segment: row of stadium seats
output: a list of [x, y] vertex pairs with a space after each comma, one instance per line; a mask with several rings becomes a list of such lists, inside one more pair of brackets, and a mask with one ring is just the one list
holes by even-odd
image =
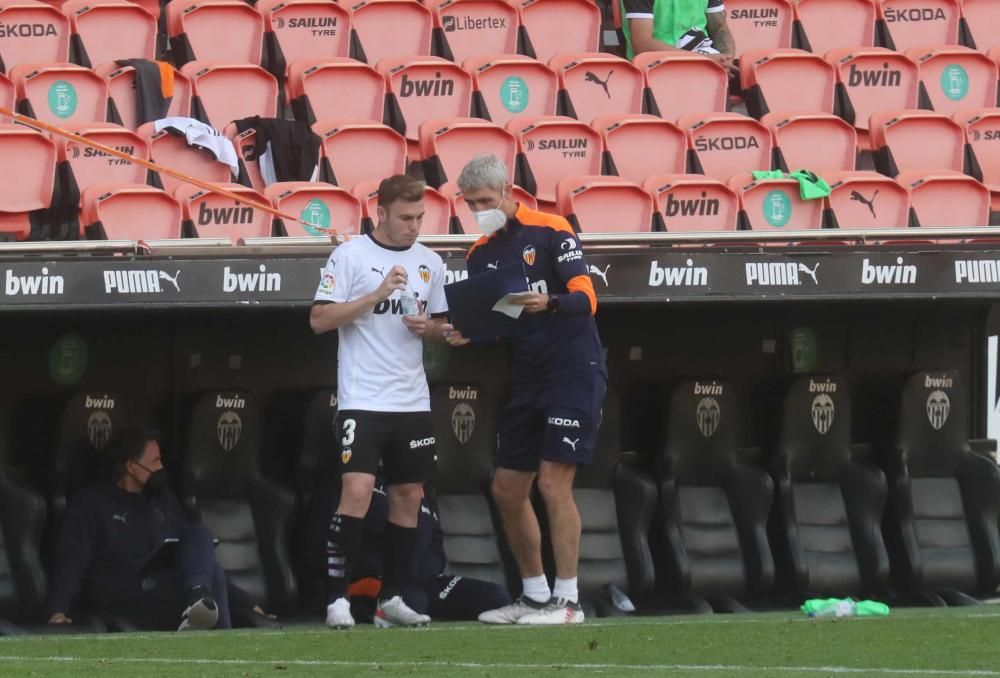
[[[582, 524], [580, 584], [584, 602], [601, 614], [618, 614], [603, 590], [609, 583], [628, 591], [642, 612], [669, 609], [739, 611], [767, 600], [798, 604], [804, 595], [875, 596], [897, 602], [964, 604], [971, 596], [991, 594], [1000, 582], [1000, 535], [997, 531], [1000, 473], [978, 441], [969, 441], [966, 395], [958, 372], [922, 372], [909, 379], [901, 395], [891, 449], [875, 450], [853, 443], [849, 383], [835, 376], [800, 376], [791, 384], [779, 413], [780, 435], [768, 451], [742, 449], [742, 401], [730, 384], [717, 380], [684, 381], [676, 386], [662, 420], [666, 430], [665, 445], [648, 469], [622, 453], [620, 403], [614, 389], [609, 390], [593, 465], [579, 469], [574, 489]], [[218, 540], [217, 557], [233, 578], [272, 611], [287, 612], [299, 602], [311, 609], [320, 608], [327, 497], [321, 484], [331, 482], [330, 460], [336, 460], [336, 392], [315, 391], [301, 419], [302, 440], [289, 476], [274, 480], [262, 475], [262, 409], [253, 394], [243, 391], [208, 391], [187, 408], [177, 453], [165, 457], [185, 505], [197, 509]], [[4, 520], [1, 547], [11, 563], [0, 600], [0, 615], [15, 623], [36, 619], [44, 593], [38, 571], [26, 574], [25, 562], [39, 568], [37, 537], [45, 524], [50, 545], [72, 496], [81, 487], [102, 477], [101, 457], [117, 430], [141, 419], [120, 393], [91, 391], [74, 394], [60, 414], [58, 444], [45, 461], [44, 485], [26, 491], [30, 473], [7, 455], [0, 473], [0, 505], [11, 511], [14, 487], [21, 504], [40, 493], [29, 512], [22, 505], [17, 530]], [[431, 390], [438, 461], [435, 488], [450, 573], [496, 581], [516, 592], [520, 583], [486, 493], [497, 436], [500, 395], [477, 383], [443, 383]]]

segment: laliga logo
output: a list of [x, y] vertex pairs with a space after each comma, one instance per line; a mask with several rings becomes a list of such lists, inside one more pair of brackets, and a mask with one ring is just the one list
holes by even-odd
[[232, 451], [239, 441], [242, 433], [242, 423], [240, 417], [236, 412], [230, 410], [223, 413], [219, 418], [217, 425], [217, 436], [220, 446], [227, 452]]
[[696, 414], [697, 423], [700, 431], [705, 438], [711, 438], [717, 430], [721, 419], [721, 409], [718, 403], [714, 398], [708, 397], [701, 399], [697, 405]]
[[419, 277], [425, 284], [429, 284], [431, 279], [431, 272], [428, 266], [421, 264], [418, 269]]
[[468, 403], [460, 402], [454, 407], [452, 415], [452, 427], [455, 437], [461, 444], [465, 444], [470, 440], [475, 427], [476, 419], [474, 411]]
[[935, 390], [929, 394], [926, 404], [927, 415], [930, 424], [936, 430], [941, 430], [946, 423], [950, 412], [950, 400], [947, 394], [941, 390]]

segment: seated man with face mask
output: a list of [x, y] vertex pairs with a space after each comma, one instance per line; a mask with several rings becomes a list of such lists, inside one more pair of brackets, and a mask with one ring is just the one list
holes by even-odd
[[186, 515], [175, 495], [168, 488], [168, 475], [162, 464], [158, 435], [153, 433], [127, 429], [112, 447], [109, 462], [113, 473], [108, 481], [82, 490], [70, 502], [56, 548], [53, 580], [47, 607], [50, 623], [71, 623], [70, 610], [118, 617], [139, 628], [151, 630], [231, 628], [226, 574], [215, 559], [213, 539], [204, 525]]

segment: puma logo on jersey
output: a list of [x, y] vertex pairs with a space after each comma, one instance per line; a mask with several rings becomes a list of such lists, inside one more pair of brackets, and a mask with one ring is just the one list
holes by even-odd
[[380, 276], [384, 278], [384, 271], [383, 273], [384, 268], [382, 268], [370, 267], [370, 270]]
[[575, 439], [576, 440], [571, 440], [567, 437], [563, 437], [562, 441], [568, 445], [572, 448], [575, 453], [576, 449], [576, 446], [579, 441], [579, 438]]
[[127, 514], [113, 514], [113, 521], [118, 521], [122, 523], [127, 526]]

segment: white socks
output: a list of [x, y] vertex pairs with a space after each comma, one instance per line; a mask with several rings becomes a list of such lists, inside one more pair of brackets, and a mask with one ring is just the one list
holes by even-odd
[[[551, 595], [547, 579], [543, 574], [535, 577], [522, 578], [522, 586], [524, 595], [534, 601], [540, 603], [546, 603], [550, 599]], [[575, 589], [575, 579], [574, 582], [574, 591]]]
[[565, 599], [573, 603], [578, 603], [578, 579], [575, 577], [568, 579], [561, 579], [556, 577], [552, 595], [557, 598]]

